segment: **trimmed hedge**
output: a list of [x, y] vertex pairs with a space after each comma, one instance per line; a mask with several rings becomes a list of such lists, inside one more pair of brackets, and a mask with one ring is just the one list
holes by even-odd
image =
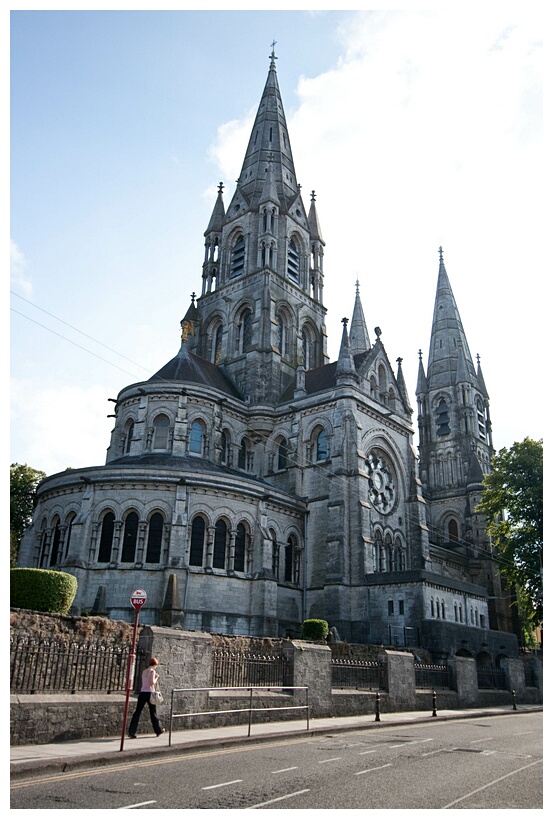
[[329, 631], [328, 621], [320, 619], [306, 619], [302, 625], [302, 634], [304, 639], [309, 640], [317, 641], [325, 639]]
[[32, 568], [16, 568], [11, 570], [10, 601], [11, 607], [51, 613], [68, 614], [77, 591], [78, 583], [77, 578], [68, 573], [57, 571]]

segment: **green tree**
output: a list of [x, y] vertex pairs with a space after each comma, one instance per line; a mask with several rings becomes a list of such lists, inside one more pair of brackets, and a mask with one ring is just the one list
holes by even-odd
[[543, 618], [542, 581], [543, 569], [543, 442], [526, 438], [521, 442], [517, 442], [509, 449], [503, 448], [493, 457], [491, 473], [485, 476], [483, 497], [477, 511], [481, 511], [486, 515], [488, 533], [492, 538], [499, 552], [499, 564], [501, 572], [517, 590], [519, 598], [516, 603], [528, 622], [534, 626], [540, 625]]
[[46, 473], [25, 465], [15, 463], [10, 465], [10, 566], [16, 565], [20, 542], [24, 531], [31, 522], [35, 501], [36, 487], [41, 480], [46, 477]]

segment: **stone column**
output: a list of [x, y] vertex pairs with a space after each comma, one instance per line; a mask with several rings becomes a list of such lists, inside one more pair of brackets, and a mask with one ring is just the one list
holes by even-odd
[[[310, 716], [314, 718], [328, 716], [332, 716], [331, 687], [331, 649], [326, 645], [322, 645], [300, 641], [292, 641], [286, 643], [283, 649], [284, 654], [293, 664], [293, 686], [308, 686], [309, 693]], [[296, 692], [295, 696], [296, 704], [305, 704], [305, 692]], [[297, 711], [297, 719], [301, 719], [304, 711]]]
[[478, 686], [476, 662], [473, 658], [456, 656], [454, 659], [454, 681], [458, 696], [459, 706], [464, 707], [477, 705], [478, 701]]
[[416, 710], [414, 656], [407, 652], [399, 652], [388, 650], [384, 650], [378, 653], [378, 660], [386, 665], [388, 694], [387, 701], [389, 711], [401, 711]]
[[514, 690], [517, 698], [524, 694], [525, 687], [525, 677], [523, 661], [517, 658], [504, 658], [501, 662], [501, 666], [506, 674], [508, 690], [512, 692]]

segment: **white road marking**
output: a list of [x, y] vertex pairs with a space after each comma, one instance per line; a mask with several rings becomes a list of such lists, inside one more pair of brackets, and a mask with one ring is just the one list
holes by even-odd
[[372, 750], [371, 750], [360, 752], [359, 751], [359, 755], [364, 755], [376, 753], [376, 749]]
[[474, 744], [482, 742], [486, 742], [491, 738], [489, 737], [471, 741], [469, 744]]
[[270, 804], [290, 798], [305, 793], [309, 792], [310, 789], [305, 789], [292, 793], [261, 803], [249, 807], [244, 809], [254, 809], [263, 807]]
[[130, 805], [124, 806], [118, 809], [131, 809], [151, 804], [155, 804], [157, 800], [149, 800], [151, 801], [147, 801]]
[[299, 767], [297, 766], [293, 766], [288, 768], [272, 771], [273, 774], [279, 773], [286, 772], [290, 771], [295, 770]]
[[444, 806], [442, 809], [448, 809], [471, 796], [508, 778], [513, 775], [542, 762], [542, 760], [538, 760], [534, 762], [522, 767], [503, 776], [466, 794], [463, 796]]
[[217, 785], [207, 786], [203, 787], [202, 790], [206, 790], [213, 789], [226, 786], [233, 784], [239, 783], [243, 781], [242, 779], [238, 779], [232, 781], [216, 784]]
[[318, 764], [322, 764], [328, 762], [336, 761], [341, 760], [341, 757], [337, 757], [335, 758], [331, 758], [323, 760], [320, 760], [319, 759]]
[[389, 763], [384, 765], [378, 766], [374, 768], [356, 772], [355, 775], [359, 775], [371, 772], [388, 767], [391, 767], [391, 763]]

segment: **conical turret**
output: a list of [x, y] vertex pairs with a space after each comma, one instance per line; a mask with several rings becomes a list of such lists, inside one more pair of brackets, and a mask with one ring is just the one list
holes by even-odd
[[351, 322], [350, 339], [351, 350], [353, 355], [369, 350], [371, 345], [359, 292], [359, 281], [356, 281], [356, 294], [353, 313]]

